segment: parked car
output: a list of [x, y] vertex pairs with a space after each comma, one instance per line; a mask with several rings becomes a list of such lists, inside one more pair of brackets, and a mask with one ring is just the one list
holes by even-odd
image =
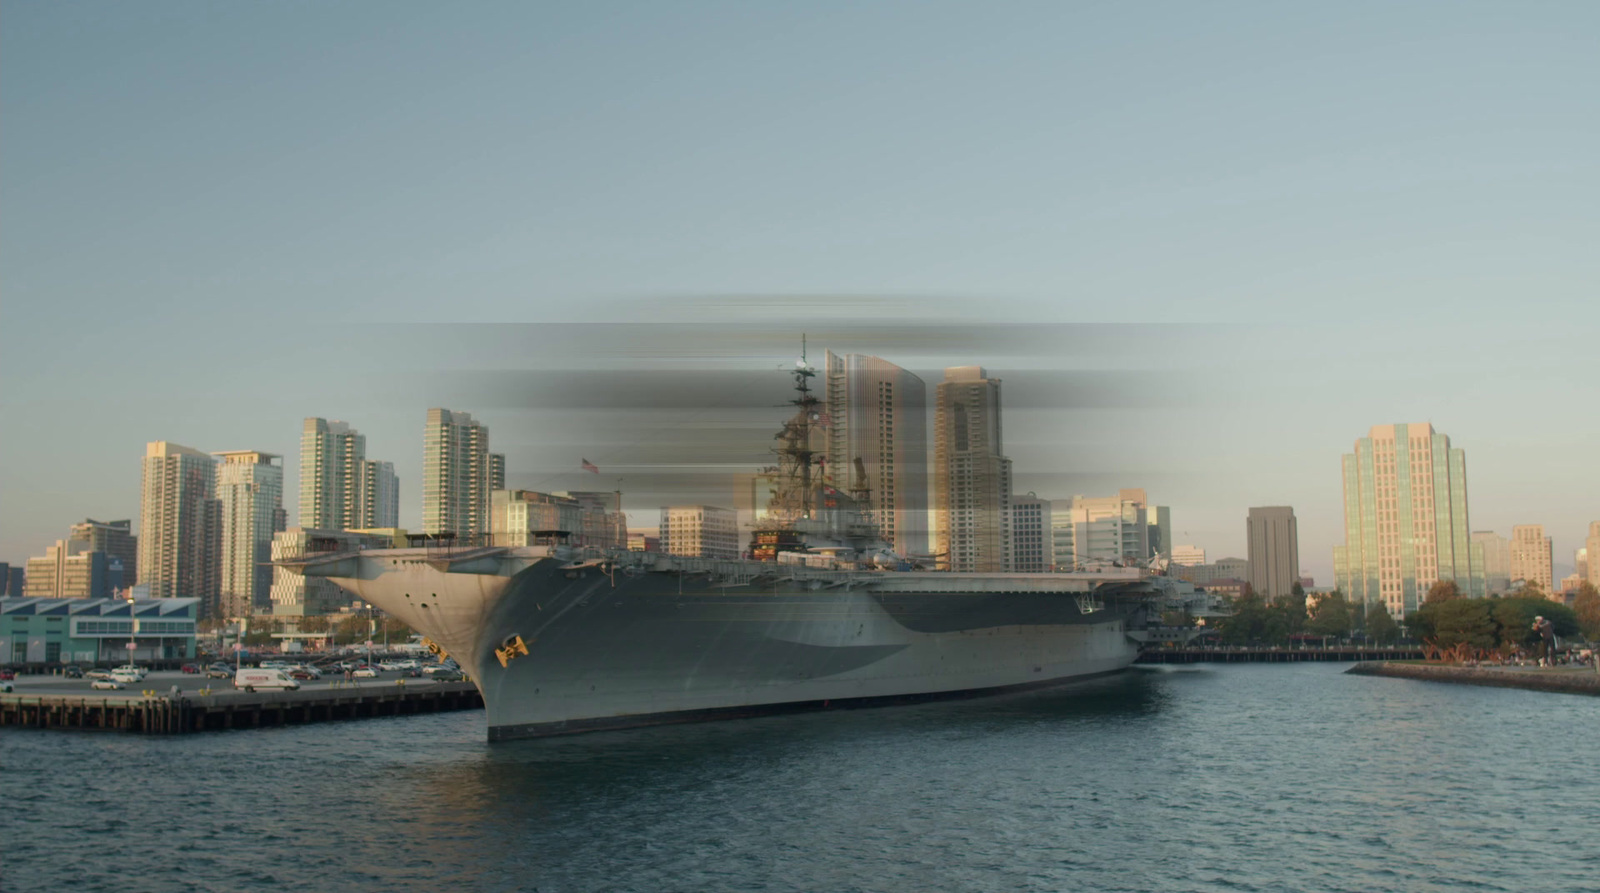
[[288, 675], [293, 679], [299, 681], [313, 681], [316, 677], [309, 671], [303, 668], [295, 668], [288, 671]]
[[0, 669], [0, 681], [8, 681], [16, 679], [14, 670], [8, 669]]
[[308, 673], [312, 679], [320, 679], [324, 675], [321, 669], [311, 665], [304, 664], [291, 668]]
[[0, 681], [0, 693], [12, 693], [14, 690], [14, 686], [12, 682], [8, 681]]
[[131, 681], [142, 681], [147, 672], [144, 668], [134, 664], [126, 664], [113, 668], [112, 674], [121, 673], [128, 675], [136, 676], [137, 678]]
[[202, 671], [198, 664], [190, 663], [186, 663], [181, 667], [181, 671], [185, 674], [198, 674]]
[[93, 669], [85, 672], [85, 678], [94, 681], [107, 681], [111, 679], [111, 672], [103, 669]]
[[79, 679], [84, 678], [84, 672], [82, 668], [76, 665], [67, 665], [62, 668], [62, 673], [65, 678], [70, 678]]
[[359, 678], [376, 678], [379, 674], [378, 669], [367, 665], [361, 665], [352, 671], [352, 676]]
[[137, 673], [129, 672], [119, 669], [111, 671], [110, 679], [116, 682], [126, 684], [137, 684], [143, 680], [143, 676]]
[[91, 688], [97, 690], [120, 690], [124, 688], [123, 684], [110, 678], [96, 679], [91, 683]]
[[222, 678], [233, 678], [234, 674], [234, 669], [230, 666], [222, 664], [214, 664], [205, 671], [207, 678], [217, 679]]
[[435, 682], [456, 682], [465, 681], [466, 677], [461, 672], [454, 670], [443, 670], [430, 675]]

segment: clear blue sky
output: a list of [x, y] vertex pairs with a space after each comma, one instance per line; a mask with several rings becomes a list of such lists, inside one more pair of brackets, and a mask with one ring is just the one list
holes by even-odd
[[[1600, 510], [1600, 52], [1600, 3], [1452, 3], [1167, 3], [8, 3], [0, 42], [0, 560], [24, 561], [83, 517], [136, 517], [142, 444], [164, 438], [207, 450], [254, 448], [287, 454], [291, 514], [299, 420], [310, 414], [346, 419], [369, 435], [369, 454], [400, 466], [404, 523], [420, 519], [421, 421], [430, 396], [414, 376], [435, 370], [537, 366], [510, 344], [488, 353], [373, 324], [683, 318], [684, 296], [810, 295], [822, 326], [849, 318], [857, 296], [892, 296], [891, 311], [1031, 322], [1190, 323], [1181, 345], [1128, 330], [1123, 365], [1167, 371], [1180, 406], [1090, 414], [1108, 471], [1172, 507], [1180, 540], [1239, 555], [1248, 505], [1293, 504], [1301, 519], [1303, 565], [1327, 583], [1341, 514], [1338, 457], [1373, 424], [1430, 420], [1467, 451], [1473, 527], [1547, 524], [1561, 565]], [[1007, 424], [1022, 482], [1067, 470], [1050, 422], [1019, 411]], [[1023, 380], [1029, 361], [1003, 355], [939, 357]], [[508, 434], [512, 473], [536, 444]], [[571, 467], [577, 457], [533, 456], [528, 465]], [[518, 428], [467, 401], [498, 432]]]

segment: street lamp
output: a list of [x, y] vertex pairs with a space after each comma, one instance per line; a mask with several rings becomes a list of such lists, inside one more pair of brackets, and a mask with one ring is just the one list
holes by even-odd
[[129, 607], [130, 629], [130, 638], [126, 646], [127, 650], [128, 665], [134, 665], [137, 629], [137, 620], [134, 609], [135, 605], [135, 598], [130, 589], [125, 599]]
[[241, 617], [236, 619], [238, 620], [238, 632], [234, 648], [236, 659], [236, 670], [235, 679], [238, 679], [238, 673], [242, 666], [242, 658], [243, 642], [247, 628], [248, 622], [248, 617]]

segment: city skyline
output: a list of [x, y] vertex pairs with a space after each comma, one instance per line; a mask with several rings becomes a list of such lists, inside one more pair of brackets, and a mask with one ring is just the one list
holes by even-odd
[[[580, 486], [579, 478], [540, 482], [590, 452], [463, 394], [418, 398], [447, 374], [544, 363], [520, 326], [619, 320], [707, 323], [760, 320], [790, 343], [825, 319], [847, 329], [861, 318], [1009, 326], [1106, 325], [1048, 355], [992, 348], [930, 351], [833, 339], [836, 350], [882, 356], [925, 379], [947, 364], [985, 364], [1016, 395], [1034, 369], [1148, 372], [1136, 392], [1169, 398], [1157, 410], [1094, 406], [1068, 431], [1039, 412], [1007, 410], [1007, 442], [1018, 490], [1048, 498], [1142, 486], [1178, 511], [1176, 537], [1221, 556], [1246, 552], [1241, 519], [1250, 505], [1294, 505], [1305, 571], [1331, 580], [1331, 547], [1343, 539], [1340, 494], [1326, 482], [1352, 432], [1399, 419], [1428, 420], [1473, 453], [1472, 527], [1508, 535], [1513, 524], [1542, 523], [1565, 569], [1600, 504], [1592, 457], [1600, 420], [1572, 408], [1593, 405], [1596, 265], [1595, 56], [1569, 38], [1600, 26], [1593, 4], [1550, 4], [1542, 15], [1421, 1], [1373, 18], [1348, 9], [1167, 8], [1162, 30], [1135, 8], [1016, 5], [993, 11], [942, 6], [910, 42], [897, 9], [727, 11], [698, 5], [611, 18], [592, 10], [491, 7], [474, 21], [418, 6], [218, 7], [178, 28], [146, 9], [22, 4], [0, 32], [0, 166], [11, 235], [0, 247], [6, 294], [0, 309], [0, 559], [19, 566], [84, 517], [135, 517], [139, 498], [125, 458], [156, 440], [297, 454], [297, 419], [351, 418], [402, 479], [401, 526], [420, 529], [421, 457], [414, 418], [432, 404], [473, 408], [496, 429], [519, 487]], [[517, 331], [470, 348], [450, 339], [470, 324]], [[791, 353], [745, 346], [749, 377]], [[1093, 472], [1092, 486], [1057, 485], [1051, 474]], [[577, 366], [623, 368], [631, 358], [607, 354]]]
[[[626, 510], [635, 523], [652, 518], [659, 509], [657, 505], [642, 504], [635, 500], [630, 500], [627, 493], [624, 493], [624, 505]], [[1550, 584], [1546, 589], [1559, 589], [1560, 580], [1573, 571], [1573, 566], [1556, 560], [1551, 563]], [[300, 445], [301, 449], [300, 454], [303, 462], [313, 454], [306, 452], [308, 445], [306, 438], [310, 436], [313, 422], [328, 424], [321, 418], [305, 418], [305, 425]], [[38, 559], [48, 544], [48, 541], [27, 555], [9, 559], [13, 566], [22, 566], [28, 559]], [[503, 467], [504, 461], [503, 455], [497, 453], [487, 456], [499, 464], [489, 471], [493, 475], [498, 475], [493, 479], [504, 481], [505, 471]], [[1583, 547], [1586, 541], [1586, 537], [1591, 531], [1587, 528], [1595, 522], [1589, 522], [1575, 535], [1569, 534], [1575, 544], [1573, 552]], [[334, 422], [333, 426], [363, 442], [363, 446], [356, 449], [353, 453], [361, 453], [364, 448], [364, 437], [344, 423]], [[299, 471], [299, 468], [282, 467], [283, 479], [282, 487], [289, 488], [290, 493], [295, 488], [289, 482], [295, 478], [289, 476]], [[1230, 548], [1219, 549], [1208, 546], [1203, 543], [1199, 544], [1202, 548], [1206, 548], [1213, 553], [1220, 554], [1231, 551], [1247, 552], [1248, 545], [1243, 542], [1246, 538], [1240, 537], [1241, 548], [1234, 550]], [[363, 462], [357, 457], [354, 462], [358, 465], [383, 467], [391, 476], [394, 463], [384, 462]], [[454, 414], [468, 420], [466, 424], [474, 428], [486, 429], [487, 425], [472, 419], [471, 413], [459, 412]], [[1334, 581], [1336, 577], [1336, 572], [1331, 570], [1324, 570], [1322, 576], [1318, 577], [1320, 584], [1325, 587]], [[406, 507], [397, 506], [390, 502], [388, 510], [399, 514], [402, 508], [409, 514], [415, 515], [421, 513], [415, 510], [419, 507], [413, 506]], [[299, 522], [298, 518], [290, 516], [285, 512], [287, 527], [306, 527], [307, 525]], [[1318, 564], [1313, 556], [1310, 561], [1305, 562], [1307, 571], [1315, 577], [1318, 569]], [[1479, 534], [1487, 533], [1491, 531], [1484, 531], [1479, 524], [1474, 521], [1470, 524], [1474, 528], [1472, 532], [1475, 541]], [[307, 493], [304, 489], [304, 477], [300, 476], [299, 486], [301, 494], [301, 505], [306, 504]], [[578, 469], [573, 472], [571, 480], [580, 482], [585, 476], [582, 470]], [[1070, 504], [1071, 498], [1058, 494], [1053, 497], [1058, 502], [1064, 504]], [[1186, 534], [1182, 532], [1175, 532], [1170, 534], [1177, 539], [1183, 539]], [[930, 464], [933, 458], [933, 450], [930, 445], [928, 452]], [[1554, 542], [1561, 542], [1561, 537], [1546, 537]], [[1508, 534], [1516, 527], [1525, 525], [1510, 525], [1507, 529]], [[392, 524], [382, 525], [374, 524], [368, 526], [377, 527], [396, 526]], [[1558, 546], [1552, 551], [1557, 555], [1563, 554]], [[1186, 513], [1188, 506], [1180, 506], [1180, 512]], [[226, 453], [214, 453], [212, 457], [222, 457]], [[221, 543], [216, 547], [219, 551], [218, 560], [220, 561]], [[421, 530], [420, 525], [413, 525], [411, 529]], [[718, 501], [727, 502], [730, 500], [719, 497]], [[369, 470], [366, 476], [369, 480], [372, 476]], [[406, 524], [400, 522], [399, 527], [406, 528]], [[1022, 495], [1020, 491], [1011, 495], [1018, 496]], [[244, 451], [253, 455], [256, 451]], [[139, 513], [135, 511], [134, 516], [139, 518]], [[891, 363], [886, 365], [898, 369]], [[1179, 531], [1186, 530], [1186, 524]], [[395, 486], [392, 480], [389, 486]], [[1152, 512], [1157, 508], [1152, 505]], [[930, 487], [930, 504], [932, 492]], [[177, 448], [182, 451], [188, 448]], [[486, 481], [485, 486], [492, 482]], [[1542, 581], [1541, 575], [1541, 586], [1545, 585]], [[931, 404], [933, 400], [926, 401]], [[130, 581], [127, 585], [131, 585], [131, 576]], [[903, 373], [909, 376], [911, 373]], [[436, 413], [441, 411], [432, 410]], [[369, 506], [368, 512], [372, 511]], [[219, 574], [221, 565], [219, 564]], [[258, 597], [257, 601], [262, 600]]]

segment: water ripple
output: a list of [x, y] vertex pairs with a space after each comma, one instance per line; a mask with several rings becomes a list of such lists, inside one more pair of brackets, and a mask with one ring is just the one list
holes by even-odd
[[1600, 799], [1592, 740], [1600, 699], [1345, 676], [1328, 664], [1143, 669], [1109, 680], [1026, 696], [486, 745], [479, 713], [451, 714], [163, 739], [8, 730], [0, 738], [0, 865], [4, 889], [110, 891], [329, 889], [374, 890], [704, 891], [1096, 890], [1115, 891], [1512, 891], [1590, 888], [1599, 865], [1590, 823], [1563, 806]]

